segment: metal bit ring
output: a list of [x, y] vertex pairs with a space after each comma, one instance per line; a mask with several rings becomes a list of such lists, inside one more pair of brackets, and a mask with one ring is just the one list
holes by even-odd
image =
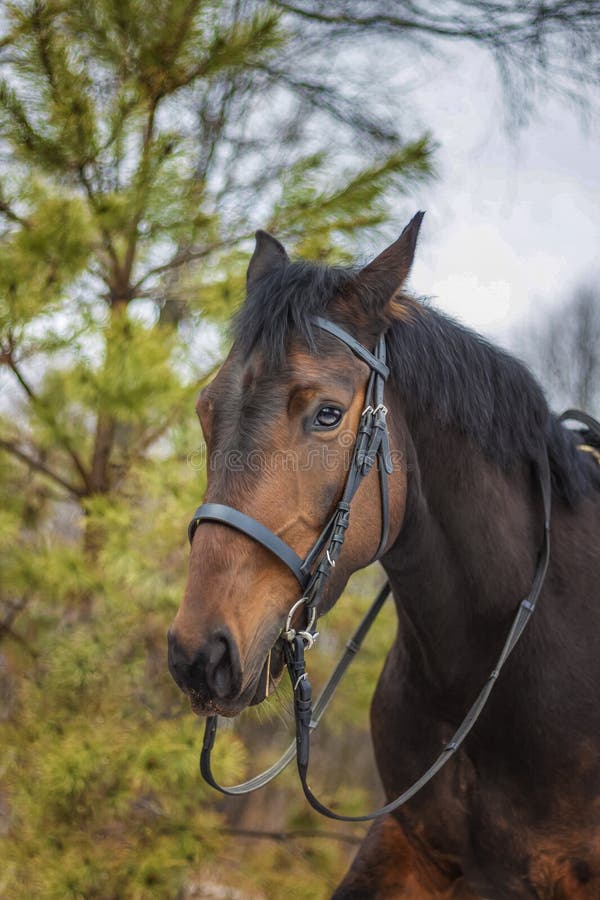
[[[285, 626], [282, 635], [285, 640], [291, 642], [296, 635], [296, 631], [292, 628], [291, 623], [296, 610], [308, 602], [308, 597], [303, 597], [296, 601], [288, 613]], [[310, 610], [310, 618], [306, 628], [301, 632], [297, 632], [303, 636], [309, 635], [311, 639], [309, 646], [314, 642], [314, 638], [309, 634], [316, 621], [316, 611], [313, 606]]]

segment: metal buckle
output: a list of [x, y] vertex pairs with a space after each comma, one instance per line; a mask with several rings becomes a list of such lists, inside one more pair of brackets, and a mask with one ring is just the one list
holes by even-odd
[[584, 452], [591, 454], [598, 464], [600, 464], [600, 450], [592, 445], [586, 444], [580, 444], [576, 446], [579, 451]]
[[304, 643], [304, 647], [305, 651], [311, 649], [320, 633], [318, 632], [312, 633], [308, 631], [300, 631], [296, 634], [303, 639]]

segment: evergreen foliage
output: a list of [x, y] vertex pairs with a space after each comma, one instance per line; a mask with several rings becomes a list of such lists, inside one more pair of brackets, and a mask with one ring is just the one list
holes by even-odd
[[[295, 898], [325, 896], [348, 856], [348, 845], [335, 840], [262, 840], [258, 855], [251, 839], [228, 834], [230, 809], [202, 784], [196, 768], [202, 730], [166, 672], [165, 631], [179, 603], [186, 566], [186, 523], [203, 490], [202, 450], [192, 400], [213, 371], [227, 340], [223, 325], [241, 299], [251, 235], [257, 226], [270, 228], [297, 250], [314, 258], [343, 259], [354, 249], [357, 230], [386, 221], [388, 192], [430, 175], [432, 146], [427, 137], [405, 144], [348, 111], [330, 87], [321, 94], [338, 126], [370, 143], [364, 167], [338, 162], [327, 127], [306, 138], [314, 112], [288, 83], [282, 96], [281, 66], [291, 66], [290, 37], [277, 11], [262, 3], [188, 0], [17, 0], [5, 4], [0, 30], [0, 367], [0, 567], [0, 778], [0, 896], [10, 898], [132, 898], [194, 896], [194, 886], [212, 880], [246, 896], [282, 897], [293, 882]], [[306, 810], [291, 774], [270, 795], [269, 828], [294, 829], [321, 827]], [[366, 698], [360, 723], [355, 710], [339, 705], [320, 743], [346, 738], [337, 760], [354, 759], [353, 734], [366, 741]], [[247, 774], [249, 727], [245, 724], [219, 743], [219, 776], [229, 781]], [[342, 643], [334, 622], [351, 631], [357, 602], [353, 597], [333, 615], [329, 643], [314, 663], [321, 675]], [[357, 667], [353, 690], [369, 692], [392, 617]], [[252, 764], [277, 751], [269, 739], [286, 692], [257, 717], [263, 725]], [[350, 810], [366, 798], [333, 775], [327, 789], [340, 788]], [[233, 813], [249, 823], [261, 813], [260, 800]]]

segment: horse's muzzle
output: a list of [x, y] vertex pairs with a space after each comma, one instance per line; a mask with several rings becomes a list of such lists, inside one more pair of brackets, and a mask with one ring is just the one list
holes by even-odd
[[169, 671], [180, 689], [190, 696], [196, 708], [206, 707], [206, 711], [210, 712], [211, 706], [230, 703], [239, 696], [242, 685], [242, 670], [238, 648], [230, 632], [225, 626], [216, 630], [192, 655], [183, 647], [172, 628], [168, 633], [168, 659]]

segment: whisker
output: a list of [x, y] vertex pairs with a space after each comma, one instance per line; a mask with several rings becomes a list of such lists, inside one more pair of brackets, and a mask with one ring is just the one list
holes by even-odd
[[274, 696], [277, 702], [275, 708], [280, 719], [288, 728], [291, 720], [293, 717], [293, 703], [291, 698], [283, 694], [278, 685], [274, 685]]

